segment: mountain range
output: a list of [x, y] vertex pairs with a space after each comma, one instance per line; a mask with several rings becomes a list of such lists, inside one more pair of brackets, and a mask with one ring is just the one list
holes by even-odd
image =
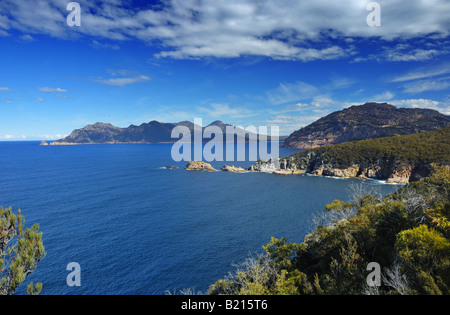
[[[354, 141], [402, 135], [406, 135], [450, 127], [450, 117], [432, 109], [410, 108], [400, 108], [384, 103], [366, 103], [334, 112], [293, 133], [287, 137], [280, 137], [280, 141], [284, 140], [283, 147], [308, 149]], [[175, 123], [164, 123], [156, 121], [152, 121], [138, 126], [134, 125], [124, 128], [117, 127], [108, 123], [96, 123], [73, 131], [69, 136], [51, 143], [51, 145], [92, 144], [137, 143], [175, 143], [181, 139], [171, 137], [172, 130], [178, 126], [187, 127], [191, 133], [191, 138], [186, 140], [194, 141], [194, 123], [187, 121]], [[223, 141], [226, 142], [226, 129], [233, 126], [218, 120], [205, 127], [197, 127], [203, 131], [209, 126], [219, 127], [223, 134]], [[247, 142], [251, 136], [257, 137], [257, 134], [247, 133], [245, 138]], [[203, 142], [211, 141], [211, 138], [203, 138]]]
[[[138, 126], [132, 125], [126, 128], [117, 127], [109, 123], [97, 123], [88, 125], [83, 128], [74, 130], [70, 135], [62, 139], [52, 142], [51, 145], [91, 144], [107, 144], [130, 143], [174, 143], [180, 140], [180, 138], [171, 138], [172, 131], [175, 127], [182, 126], [187, 127], [191, 133], [191, 137], [190, 141], [194, 142], [194, 123], [188, 121], [184, 121], [177, 123], [163, 123], [156, 121], [151, 122], [142, 124]], [[223, 141], [227, 141], [227, 127], [234, 127], [230, 124], [226, 124], [221, 121], [217, 120], [205, 127], [198, 127], [198, 130], [202, 130], [202, 134], [206, 127], [219, 127], [223, 134]], [[259, 135], [252, 133], [246, 133], [245, 138], [247, 142], [250, 137], [256, 137]], [[210, 138], [205, 138], [201, 141], [210, 141]], [[242, 128], [235, 127], [238, 130], [245, 132]]]

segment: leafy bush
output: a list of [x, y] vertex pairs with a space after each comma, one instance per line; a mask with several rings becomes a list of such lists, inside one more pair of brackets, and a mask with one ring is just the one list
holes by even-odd
[[[210, 287], [209, 294], [406, 294], [450, 294], [450, 167], [437, 167], [433, 176], [410, 184], [382, 198], [368, 194], [359, 196], [351, 204], [335, 200], [324, 208], [327, 213], [352, 213], [344, 218], [340, 215], [332, 216], [326, 223], [319, 226], [299, 244], [289, 242], [285, 239], [272, 238], [269, 244], [263, 247], [267, 255], [242, 268], [227, 278], [218, 281]], [[382, 280], [380, 287], [368, 287], [366, 280], [369, 274], [367, 267], [370, 262], [378, 262], [382, 269]]]

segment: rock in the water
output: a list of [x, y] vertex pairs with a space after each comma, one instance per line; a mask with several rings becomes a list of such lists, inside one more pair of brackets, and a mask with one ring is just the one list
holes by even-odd
[[222, 169], [220, 170], [225, 171], [236, 173], [246, 172], [248, 170], [242, 169], [244, 168], [239, 167], [224, 165], [224, 166], [220, 168]]
[[287, 170], [281, 169], [283, 170], [278, 170], [273, 172], [273, 174], [280, 175], [296, 175], [303, 174], [307, 173], [305, 171], [297, 170], [293, 170], [285, 169]]
[[42, 146], [47, 146], [50, 144], [44, 140], [45, 141], [43, 141], [39, 144]]
[[214, 172], [216, 171], [210, 164], [205, 162], [199, 161], [190, 161], [185, 168], [187, 170], [204, 170]]

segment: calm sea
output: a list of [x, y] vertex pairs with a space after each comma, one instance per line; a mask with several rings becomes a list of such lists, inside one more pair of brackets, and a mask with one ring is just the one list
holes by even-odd
[[[376, 181], [352, 179], [336, 179], [303, 175], [285, 176], [258, 173], [196, 172], [183, 170], [187, 162], [176, 163], [171, 160], [171, 144], [60, 146], [39, 146], [39, 142], [0, 142], [0, 205], [22, 210], [27, 226], [39, 222], [47, 254], [27, 281], [43, 282], [43, 294], [165, 294], [166, 290], [174, 292], [188, 287], [205, 292], [211, 284], [234, 269], [233, 265], [253, 254], [262, 252], [262, 246], [269, 242], [271, 237], [286, 237], [293, 242], [301, 242], [306, 234], [312, 231], [312, 217], [334, 199], [348, 200], [350, 186], [356, 183], [376, 187], [384, 194], [395, 191], [399, 186], [382, 184]], [[66, 268], [71, 261], [81, 265], [81, 287], [69, 287], [65, 280], [70, 273]], [[212, 162], [217, 169], [226, 164], [248, 167], [252, 162]], [[290, 155], [296, 150], [280, 149], [280, 156]], [[179, 166], [176, 170], [163, 169], [169, 165]], [[19, 293], [25, 293], [24, 284]]]

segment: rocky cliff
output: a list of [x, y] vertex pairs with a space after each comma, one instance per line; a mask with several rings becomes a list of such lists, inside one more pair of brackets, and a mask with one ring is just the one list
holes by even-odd
[[450, 127], [450, 117], [442, 114], [434, 110], [414, 108], [397, 108], [386, 103], [367, 103], [363, 105], [354, 106], [333, 113], [320, 119], [313, 123], [293, 133], [285, 139], [283, 146], [295, 148], [307, 149], [353, 141], [362, 140], [400, 135], [405, 135], [434, 130], [441, 128]]
[[450, 128], [445, 128], [434, 131], [404, 136], [398, 136], [359, 141], [302, 151], [285, 158], [260, 161], [250, 167], [251, 171], [267, 172], [286, 175], [302, 172], [314, 175], [323, 176], [368, 178], [384, 180], [389, 183], [407, 183], [431, 176], [433, 171], [433, 164], [442, 165], [450, 165]]

